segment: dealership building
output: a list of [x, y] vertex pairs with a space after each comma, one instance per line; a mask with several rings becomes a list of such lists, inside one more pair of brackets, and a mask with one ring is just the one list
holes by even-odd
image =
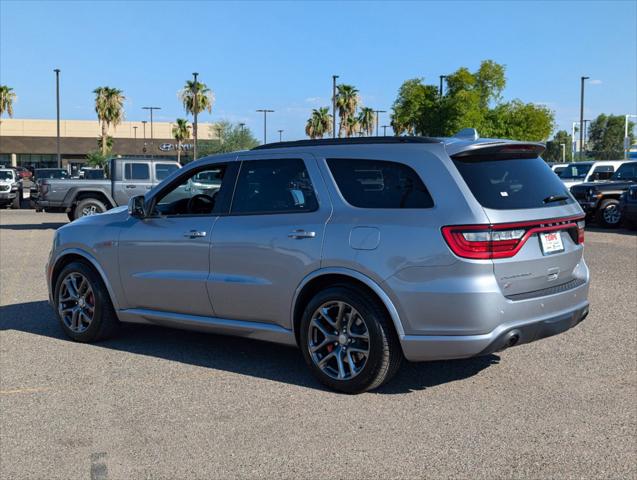
[[[57, 120], [21, 119], [4, 119], [0, 122], [0, 165], [42, 168], [57, 166]], [[129, 157], [146, 157], [151, 156], [172, 159], [177, 159], [177, 143], [172, 135], [173, 122], [153, 122], [151, 131], [151, 122], [133, 121], [124, 121], [115, 128], [109, 128], [109, 135], [113, 138], [112, 154]], [[97, 120], [60, 120], [60, 148], [62, 167], [77, 169], [85, 163], [87, 153], [97, 150], [101, 129]], [[215, 123], [198, 123], [198, 140], [217, 140], [218, 136]], [[182, 145], [182, 163], [192, 158], [192, 139]]]

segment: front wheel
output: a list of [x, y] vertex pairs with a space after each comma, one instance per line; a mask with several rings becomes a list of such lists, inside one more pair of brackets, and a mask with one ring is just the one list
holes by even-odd
[[73, 213], [75, 219], [85, 216], [89, 216], [99, 214], [107, 211], [106, 206], [101, 201], [94, 198], [85, 198], [87, 199], [80, 200], [76, 206]]
[[347, 393], [359, 393], [376, 388], [390, 380], [397, 371], [403, 358], [402, 351], [396, 334], [391, 324], [391, 320], [379, 300], [364, 291], [348, 286], [335, 286], [327, 289], [317, 294], [309, 303], [304, 312], [300, 328], [300, 344], [306, 362], [316, 377], [330, 388]]
[[606, 228], [617, 228], [621, 222], [621, 211], [619, 207], [619, 201], [615, 199], [609, 199], [602, 201], [597, 214], [597, 223]]
[[81, 342], [92, 342], [102, 340], [111, 336], [118, 327], [119, 323], [107, 290], [103, 282], [94, 269], [82, 262], [73, 262], [66, 266], [58, 276], [55, 285], [54, 296], [57, 313], [63, 329], [68, 336], [74, 340]]

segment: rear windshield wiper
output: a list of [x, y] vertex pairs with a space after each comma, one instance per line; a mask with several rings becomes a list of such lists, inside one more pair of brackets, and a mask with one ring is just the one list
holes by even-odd
[[550, 195], [543, 200], [544, 203], [550, 203], [560, 201], [568, 200], [569, 197], [564, 195]]

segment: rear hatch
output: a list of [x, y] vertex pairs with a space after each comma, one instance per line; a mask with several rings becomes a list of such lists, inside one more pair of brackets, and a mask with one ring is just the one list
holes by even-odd
[[577, 285], [583, 281], [577, 274], [583, 251], [584, 229], [583, 212], [566, 187], [539, 156], [544, 146], [537, 144], [504, 144], [480, 147], [452, 155], [452, 160], [474, 197], [482, 207], [490, 222], [488, 225], [452, 226], [442, 229], [446, 239], [456, 254], [468, 258], [492, 259], [496, 279], [504, 295], [521, 298], [530, 293], [549, 293]]

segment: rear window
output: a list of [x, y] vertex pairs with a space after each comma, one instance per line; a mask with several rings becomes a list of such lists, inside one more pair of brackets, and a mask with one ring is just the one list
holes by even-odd
[[[483, 207], [500, 210], [538, 208], [549, 206], [556, 206], [573, 202], [566, 187], [541, 158], [527, 159], [486, 160], [468, 160], [454, 159], [454, 163], [475, 197]], [[567, 197], [559, 201], [558, 197]]]
[[361, 208], [399, 209], [428, 208], [433, 207], [433, 200], [418, 174], [410, 167], [404, 164], [388, 161], [357, 159], [342, 159], [328, 159], [327, 163], [341, 193], [347, 202], [353, 206]]
[[172, 164], [163, 164], [159, 163], [155, 165], [155, 169], [156, 179], [160, 181], [166, 178], [175, 171], [179, 169], [178, 165]]

